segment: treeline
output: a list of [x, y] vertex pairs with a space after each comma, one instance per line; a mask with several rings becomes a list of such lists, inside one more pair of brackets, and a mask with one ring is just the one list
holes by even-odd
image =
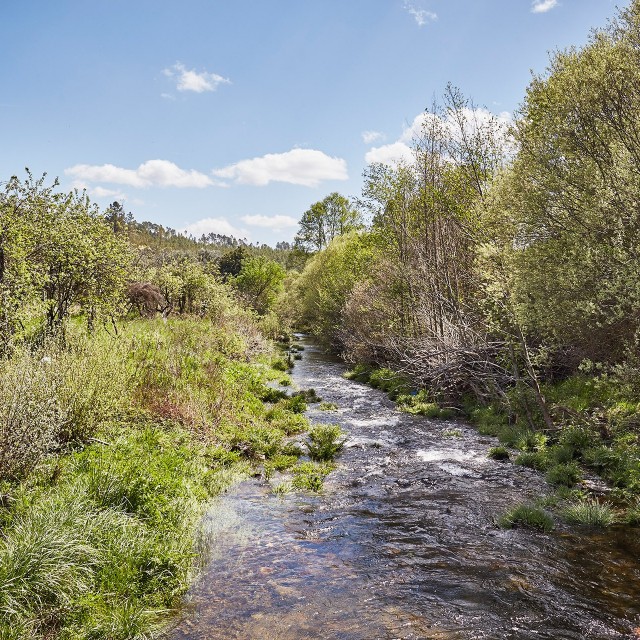
[[[390, 367], [430, 393], [440, 403], [461, 410], [466, 406], [491, 406], [523, 429], [544, 429], [551, 435], [567, 424], [585, 430], [611, 445], [617, 423], [626, 424], [629, 444], [638, 445], [633, 423], [638, 417], [640, 313], [640, 199], [640, 2], [635, 0], [604, 29], [593, 33], [585, 47], [555, 53], [546, 72], [534, 77], [514, 121], [506, 122], [479, 108], [450, 86], [441, 100], [425, 112], [412, 144], [413, 160], [392, 166], [374, 163], [367, 170], [360, 211], [372, 221], [366, 231], [345, 233], [314, 255], [292, 287], [287, 306], [295, 309], [294, 321], [323, 337], [350, 361]], [[556, 386], [570, 379], [575, 384], [572, 398], [559, 398]], [[607, 400], [598, 400], [605, 385]]]
[[[304, 259], [305, 253], [284, 242], [275, 249], [265, 245], [252, 245], [229, 236], [210, 234], [197, 240], [154, 223], [138, 222], [116, 201], [102, 212], [81, 192], [62, 193], [56, 190], [57, 183], [45, 184], [45, 177], [37, 179], [27, 172], [26, 180], [11, 177], [0, 194], [0, 352], [10, 353], [13, 344], [42, 342], [49, 336], [65, 331], [67, 320], [84, 321], [90, 330], [109, 323], [117, 331], [115, 321], [126, 316], [164, 314], [209, 314], [218, 299], [234, 292], [250, 308], [262, 315], [267, 313], [284, 280], [286, 266]], [[277, 327], [271, 326], [271, 333], [283, 333]], [[269, 319], [274, 326], [275, 316]]]

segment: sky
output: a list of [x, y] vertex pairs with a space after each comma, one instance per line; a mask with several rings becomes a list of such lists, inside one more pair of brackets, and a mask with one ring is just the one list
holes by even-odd
[[58, 177], [61, 190], [85, 189], [102, 210], [117, 199], [138, 221], [147, 220], [193, 234], [222, 233], [269, 245], [294, 238], [302, 212], [333, 191], [355, 198], [361, 194], [363, 172], [371, 161], [389, 161], [405, 151], [413, 122], [451, 82], [478, 105], [506, 118], [517, 112], [533, 73], [545, 73], [551, 51], [585, 44], [592, 28], [603, 27], [617, 13], [614, 0], [25, 0], [18, 2], [3, 1], [0, 29], [0, 61], [4, 73], [0, 88], [0, 183], [28, 168], [36, 176]]

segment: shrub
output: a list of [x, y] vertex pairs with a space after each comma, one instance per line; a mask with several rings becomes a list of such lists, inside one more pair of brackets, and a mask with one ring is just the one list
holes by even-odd
[[343, 377], [349, 380], [352, 380], [363, 383], [368, 383], [372, 371], [371, 367], [361, 364], [357, 364], [353, 369], [348, 371], [343, 374]]
[[555, 462], [559, 464], [566, 464], [571, 462], [574, 458], [574, 448], [565, 444], [560, 444], [554, 446], [549, 449], [549, 457]]
[[599, 502], [594, 499], [584, 499], [567, 506], [562, 510], [563, 517], [570, 523], [599, 527], [605, 527], [609, 526], [617, 521], [616, 515], [612, 505], [606, 502]]
[[497, 446], [490, 449], [488, 453], [488, 457], [497, 460], [510, 460], [510, 455], [508, 449], [502, 446]]
[[515, 446], [522, 451], [537, 451], [542, 449], [545, 447], [547, 440], [547, 436], [540, 432], [527, 430], [522, 432], [516, 437]]
[[550, 484], [559, 486], [572, 487], [580, 480], [581, 476], [579, 467], [574, 463], [570, 463], [566, 464], [557, 464], [549, 468], [546, 474], [546, 479]]
[[291, 397], [301, 397], [307, 402], [312, 404], [315, 403], [319, 403], [323, 400], [316, 393], [315, 389], [311, 388], [310, 389], [302, 390], [293, 393]]
[[329, 463], [303, 462], [292, 469], [293, 476], [292, 485], [295, 489], [307, 490], [317, 492], [321, 490], [323, 485], [324, 479], [335, 467]]
[[309, 435], [309, 439], [306, 444], [310, 459], [316, 461], [332, 461], [343, 448], [345, 441], [342, 437], [344, 435], [339, 425], [317, 425], [310, 430]]
[[545, 532], [551, 531], [554, 527], [554, 523], [553, 519], [547, 512], [540, 508], [526, 504], [520, 504], [511, 509], [501, 517], [498, 521], [499, 526], [503, 528], [514, 528], [520, 526], [530, 528], [539, 529]]
[[332, 402], [321, 402], [319, 406], [319, 409], [323, 411], [334, 411], [338, 409], [338, 405]]
[[592, 430], [585, 427], [571, 426], [565, 428], [560, 432], [559, 443], [572, 450], [574, 458], [581, 458], [584, 452], [588, 449], [593, 446], [593, 443], [598, 441], [598, 435]]
[[27, 352], [18, 355], [11, 361], [4, 361], [0, 370], [0, 478], [18, 478], [26, 476], [35, 466], [42, 457], [57, 444], [65, 419], [56, 398], [57, 382], [51, 370], [51, 363]]
[[535, 452], [524, 452], [518, 455], [515, 460], [515, 464], [542, 471], [546, 470], [549, 466], [549, 461], [544, 451], [537, 451]]

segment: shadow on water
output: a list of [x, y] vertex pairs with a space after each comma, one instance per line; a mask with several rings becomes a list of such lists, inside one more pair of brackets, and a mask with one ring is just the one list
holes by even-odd
[[463, 425], [400, 414], [382, 392], [342, 379], [343, 365], [306, 342], [304, 356], [294, 370], [294, 382], [301, 388], [313, 387], [324, 400], [338, 404], [338, 411], [322, 412], [316, 406], [308, 414], [313, 421], [339, 422], [350, 435], [338, 469], [327, 479], [323, 495], [290, 494], [279, 498], [255, 481], [245, 482], [214, 504], [203, 525], [213, 548], [209, 564], [190, 594], [185, 613], [171, 634], [172, 640], [221, 639], [265, 640], [350, 639], [586, 639], [633, 638], [640, 621], [640, 546], [635, 531], [621, 528], [600, 533], [564, 526], [551, 534], [497, 529], [493, 519], [513, 504], [549, 492], [542, 477], [531, 470], [490, 460], [486, 453], [496, 442]]

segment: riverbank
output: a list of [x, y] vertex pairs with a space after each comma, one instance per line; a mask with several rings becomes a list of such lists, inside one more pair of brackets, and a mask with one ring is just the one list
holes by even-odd
[[[501, 446], [493, 447], [489, 454], [493, 459], [533, 469], [543, 474], [550, 487], [551, 495], [529, 506], [535, 511], [530, 518], [520, 518], [518, 523], [538, 526], [541, 508], [552, 508], [561, 516], [574, 522], [602, 526], [617, 524], [639, 525], [640, 518], [640, 408], [635, 391], [621, 376], [588, 376], [581, 373], [555, 385], [543, 385], [541, 390], [547, 401], [555, 426], [551, 431], [531, 401], [520, 388], [507, 393], [506, 402], [481, 405], [469, 401], [459, 408], [441, 407], [427, 390], [417, 390], [408, 379], [388, 369], [360, 365], [345, 373], [346, 377], [384, 390], [403, 412], [442, 420], [459, 417], [469, 420], [481, 434], [497, 437]], [[590, 482], [589, 477], [598, 476], [608, 484]], [[552, 527], [552, 520], [546, 519], [542, 528]]]
[[6, 431], [0, 450], [5, 480], [0, 484], [0, 639], [9, 640], [48, 638], [118, 640], [152, 638], [176, 609], [196, 573], [198, 524], [210, 500], [237, 480], [284, 458], [293, 467], [300, 453], [285, 442], [287, 433], [306, 430], [303, 401], [288, 402], [276, 387], [289, 384], [286, 361], [250, 326], [184, 318], [169, 321], [141, 320], [123, 324], [117, 336], [101, 333], [88, 338], [70, 328], [63, 343], [51, 343], [36, 351], [20, 351], [3, 364], [2, 423]]
[[533, 501], [549, 491], [543, 475], [526, 467], [496, 463], [487, 456], [498, 441], [457, 419], [437, 420], [400, 411], [383, 391], [344, 379], [345, 365], [306, 338], [304, 351], [292, 374], [293, 383], [302, 388], [314, 388], [324, 403], [310, 405], [306, 414], [312, 422], [337, 422], [349, 438], [321, 493], [274, 494], [261, 479], [251, 478], [236, 485], [210, 508], [203, 522], [212, 542], [210, 561], [191, 591], [171, 640], [275, 638], [282, 640], [345, 640], [441, 638], [498, 638], [574, 640], [585, 638], [622, 640], [630, 636], [640, 617], [640, 574], [638, 538], [634, 529], [616, 526], [603, 531], [559, 522], [549, 535], [525, 528], [504, 531], [495, 524], [500, 515], [522, 500]]

